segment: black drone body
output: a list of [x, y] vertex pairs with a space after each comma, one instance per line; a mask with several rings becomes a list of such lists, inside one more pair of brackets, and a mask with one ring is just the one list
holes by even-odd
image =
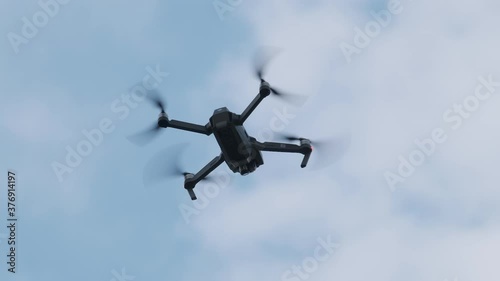
[[174, 174], [184, 176], [184, 187], [189, 193], [192, 200], [196, 200], [196, 196], [193, 190], [198, 182], [204, 179], [214, 170], [224, 162], [235, 173], [246, 175], [253, 172], [264, 163], [261, 151], [297, 153], [304, 155], [301, 165], [302, 169], [306, 166], [312, 151], [311, 140], [297, 137], [283, 137], [291, 141], [300, 141], [299, 145], [273, 142], [260, 142], [248, 135], [244, 127], [244, 123], [264, 98], [272, 94], [278, 97], [295, 99], [299, 96], [286, 94], [273, 87], [263, 79], [264, 67], [276, 53], [263, 52], [256, 58], [256, 76], [261, 81], [258, 94], [241, 114], [237, 114], [230, 111], [225, 107], [216, 109], [205, 126], [171, 119], [166, 114], [164, 105], [158, 93], [152, 90], [148, 96], [161, 111], [157, 124], [145, 132], [138, 135], [140, 136], [156, 134], [161, 128], [173, 128], [206, 135], [214, 135], [222, 152], [195, 174], [181, 171], [177, 166]]
[[311, 142], [307, 139], [301, 138], [296, 138], [300, 141], [300, 145], [271, 142], [259, 142], [254, 138], [248, 135], [244, 127], [245, 121], [264, 98], [268, 96], [274, 91], [266, 81], [262, 80], [259, 93], [242, 114], [236, 114], [223, 107], [215, 110], [208, 123], [204, 126], [176, 120], [170, 120], [163, 109], [158, 119], [158, 128], [165, 128], [169, 127], [192, 132], [208, 135], [214, 135], [222, 152], [195, 174], [189, 173], [184, 173], [185, 182], [184, 187], [189, 193], [192, 200], [196, 200], [196, 196], [193, 190], [196, 184], [203, 179], [224, 162], [225, 162], [232, 171], [244, 175], [254, 172], [256, 168], [263, 164], [262, 151], [286, 152], [299, 153], [304, 155], [301, 165], [302, 169], [306, 166], [312, 150]]

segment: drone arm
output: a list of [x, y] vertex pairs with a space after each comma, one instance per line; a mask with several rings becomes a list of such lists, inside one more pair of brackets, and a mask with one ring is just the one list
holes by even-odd
[[281, 152], [296, 153], [300, 153], [304, 155], [301, 165], [302, 169], [306, 166], [312, 151], [312, 147], [306, 143], [300, 145], [288, 144], [285, 143], [267, 142], [262, 143], [254, 141], [255, 145], [260, 151]]
[[247, 107], [239, 117], [240, 122], [242, 125], [245, 121], [251, 114], [265, 97], [269, 96], [271, 92], [270, 84], [264, 81], [261, 81], [260, 89], [258, 94], [257, 95]]
[[195, 194], [193, 190], [196, 184], [200, 181], [207, 176], [220, 165], [224, 162], [224, 158], [222, 152], [220, 155], [216, 157], [212, 160], [197, 173], [193, 176], [189, 178], [186, 178], [184, 186], [188, 191], [192, 200], [196, 200], [197, 199]]
[[167, 127], [171, 127], [177, 129], [193, 132], [202, 134], [209, 135], [213, 132], [208, 124], [204, 126], [190, 123], [176, 120], [169, 120], [168, 123]]
[[260, 103], [266, 96], [260, 93], [252, 100], [252, 101], [243, 112], [240, 116], [240, 119], [241, 123], [244, 123], [245, 121], [256, 108]]

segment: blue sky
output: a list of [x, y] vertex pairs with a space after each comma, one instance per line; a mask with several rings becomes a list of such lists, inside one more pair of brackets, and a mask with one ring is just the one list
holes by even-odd
[[[35, 1], [20, 3], [1, 1], [0, 40], [2, 109], [0, 114], [2, 173], [14, 168], [18, 173], [17, 274], [8, 273], [4, 261], [0, 268], [0, 280], [113, 280], [124, 269], [130, 280], [461, 280], [497, 280], [499, 251], [498, 158], [500, 89], [481, 101], [455, 130], [443, 114], [456, 105], [472, 100], [482, 77], [500, 81], [498, 49], [500, 45], [495, 28], [499, 24], [494, 1], [455, 1], [453, 5], [420, 1], [400, 1], [391, 13], [386, 1], [212, 1], [80, 1], [72, 0], [63, 5], [33, 37], [16, 49], [8, 39], [14, 33], [22, 35], [23, 17], [30, 19], [43, 8]], [[283, 88], [309, 97], [304, 105], [295, 107], [269, 96], [247, 121], [246, 130], [260, 140], [268, 140], [278, 113], [287, 112], [291, 117], [284, 131], [318, 139], [350, 133], [351, 144], [337, 163], [320, 170], [300, 169], [301, 156], [265, 153], [265, 164], [246, 178], [231, 173], [224, 163], [215, 173], [224, 181], [216, 186], [201, 183], [196, 191], [203, 196], [215, 187], [218, 193], [207, 201], [191, 202], [179, 178], [145, 188], [143, 181], [144, 166], [163, 148], [179, 143], [190, 143], [181, 164], [194, 173], [220, 152], [214, 138], [169, 129], [145, 148], [132, 145], [126, 137], [154, 123], [158, 113], [147, 101], [139, 102], [124, 119], [110, 107], [155, 67], [169, 74], [157, 87], [167, 99], [169, 117], [205, 125], [214, 109], [223, 106], [240, 113], [258, 92], [258, 83], [252, 75], [252, 54], [263, 44], [283, 49], [268, 70], [267, 80]], [[51, 166], [55, 161], [64, 163], [68, 146], [74, 148], [86, 138], [82, 131], [96, 130], [103, 119], [111, 120], [113, 128], [61, 182]], [[442, 129], [447, 136], [408, 177], [403, 177], [392, 190], [385, 176], [388, 172], [398, 175], [400, 156], [407, 160], [419, 148], [414, 141], [430, 138], [435, 129]], [[305, 275], [285, 273], [313, 258], [315, 249], [329, 239], [341, 246]], [[375, 22], [374, 16], [389, 13], [390, 19], [361, 46], [358, 31]], [[0, 225], [6, 224], [6, 187], [0, 191]], [[233, 3], [234, 7], [220, 18], [213, 3]], [[0, 229], [0, 262], [4, 260], [7, 247], [3, 225]], [[187, 223], [180, 209], [196, 210]], [[349, 45], [356, 52], [347, 54], [341, 46]]]

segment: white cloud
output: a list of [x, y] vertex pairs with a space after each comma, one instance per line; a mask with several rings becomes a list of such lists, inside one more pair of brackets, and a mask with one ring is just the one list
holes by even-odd
[[[266, 259], [271, 253], [264, 247], [255, 247], [263, 243], [279, 244], [291, 249], [304, 249], [318, 237], [332, 231], [341, 240], [342, 250], [310, 280], [350, 279], [357, 280], [442, 280], [456, 276], [461, 280], [497, 280], [498, 272], [490, 261], [498, 258], [498, 250], [490, 249], [488, 245], [498, 245], [498, 208], [493, 204], [500, 194], [495, 186], [498, 181], [498, 128], [500, 116], [494, 109], [500, 102], [500, 96], [491, 97], [467, 122], [460, 130], [449, 132], [449, 140], [395, 193], [391, 193], [383, 178], [384, 170], [397, 167], [397, 157], [414, 149], [413, 140], [427, 136], [435, 127], [447, 127], [441, 116], [445, 110], [474, 91], [478, 76], [491, 74], [500, 81], [499, 58], [494, 51], [500, 47], [500, 41], [492, 35], [499, 21], [493, 10], [499, 5], [492, 1], [441, 3], [416, 1], [405, 3], [405, 11], [349, 65], [341, 55], [338, 43], [352, 38], [354, 26], [363, 21], [364, 10], [357, 18], [346, 16], [346, 8], [320, 0], [307, 9], [280, 1], [260, 1], [247, 12], [247, 19], [255, 32], [256, 43], [284, 47], [287, 52], [275, 61], [269, 71], [269, 81], [301, 93], [310, 92], [313, 96], [293, 125], [294, 132], [327, 135], [325, 128], [317, 126], [323, 120], [351, 129], [353, 140], [347, 156], [335, 167], [357, 181], [351, 184], [334, 182], [329, 175], [333, 168], [310, 174], [306, 170], [290, 171], [286, 180], [258, 177], [262, 170], [280, 171], [281, 167], [267, 163], [256, 171], [256, 184], [249, 193], [225, 191], [224, 202], [212, 203], [196, 224], [208, 250], [223, 255], [228, 270], [221, 270], [220, 274], [245, 275], [238, 253], [249, 251], [254, 259]], [[248, 60], [230, 58], [223, 63], [214, 77], [228, 82], [213, 82], [214, 93], [228, 93], [257, 86], [249, 76]], [[253, 277], [263, 279], [280, 279], [280, 270], [270, 272], [266, 269], [274, 266], [283, 270], [287, 268], [288, 259], [285, 254], [264, 265], [247, 264], [262, 274], [253, 273]], [[270, 99], [263, 102], [261, 112], [252, 117], [252, 124], [268, 124], [270, 108], [280, 103]], [[224, 96], [243, 108], [257, 91], [243, 90], [245, 94]], [[417, 204], [405, 206], [413, 199]], [[239, 188], [230, 185], [227, 190]]]

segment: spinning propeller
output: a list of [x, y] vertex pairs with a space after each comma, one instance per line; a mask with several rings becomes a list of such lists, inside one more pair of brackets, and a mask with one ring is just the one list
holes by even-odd
[[[155, 137], [159, 135], [161, 127], [157, 121], [154, 125], [145, 130], [135, 134], [127, 137], [129, 141], [137, 145], [142, 146], [152, 141]], [[165, 112], [167, 103], [163, 101], [159, 92], [155, 90], [151, 90], [146, 93], [146, 98], [156, 106], [160, 111], [160, 115], [166, 116]]]
[[[185, 175], [191, 174], [181, 167], [180, 161], [184, 150], [188, 147], [188, 143], [179, 143], [170, 146], [156, 154], [146, 165], [143, 172], [143, 181], [145, 186], [149, 186], [159, 181], [167, 180], [177, 178], [184, 178]], [[212, 178], [209, 176], [202, 179], [203, 180], [209, 180]]]
[[[262, 47], [255, 56], [254, 60], [255, 74], [257, 78], [262, 82], [260, 83], [265, 83], [269, 84], [264, 78], [267, 66], [274, 57], [281, 51], [277, 48], [266, 47]], [[276, 96], [286, 100], [290, 102], [297, 103], [301, 103], [305, 102], [305, 97], [293, 94], [287, 93], [283, 91], [269, 85], [270, 92]]]
[[292, 135], [282, 134], [277, 134], [279, 139], [283, 140], [294, 141], [310, 140], [313, 151], [312, 156], [317, 159], [312, 163], [315, 169], [320, 169], [331, 165], [340, 159], [344, 155], [348, 148], [350, 144], [351, 138], [349, 134], [343, 134], [339, 136], [326, 139], [318, 140], [311, 140], [307, 138], [300, 137]]

